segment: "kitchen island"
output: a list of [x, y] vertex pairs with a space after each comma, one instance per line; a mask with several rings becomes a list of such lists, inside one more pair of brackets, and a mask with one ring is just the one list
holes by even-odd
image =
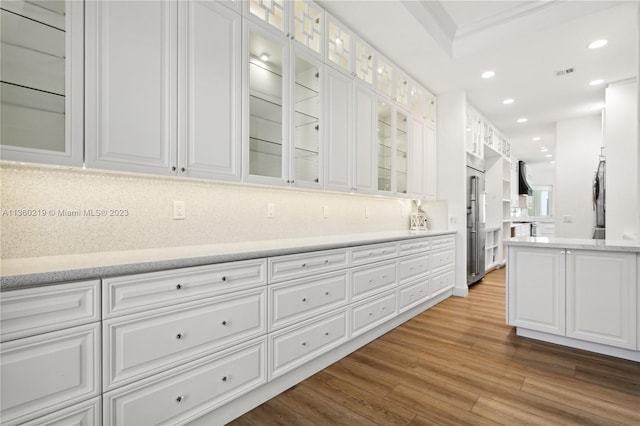
[[640, 296], [638, 281], [640, 266], [640, 245], [637, 241], [619, 240], [599, 240], [546, 237], [520, 237], [506, 241], [507, 252], [507, 324], [517, 327], [518, 335], [640, 362], [640, 328], [639, 324]]

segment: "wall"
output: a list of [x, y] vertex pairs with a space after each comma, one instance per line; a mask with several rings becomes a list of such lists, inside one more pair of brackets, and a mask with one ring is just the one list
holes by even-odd
[[591, 238], [595, 221], [595, 216], [592, 206], [592, 184], [599, 160], [600, 148], [602, 144], [602, 120], [600, 115], [596, 114], [579, 118], [556, 122], [556, 184], [554, 189], [555, 195], [555, 236], [570, 238]]
[[[0, 165], [1, 220], [0, 224], [1, 258], [13, 258], [205, 244], [371, 232], [408, 230], [411, 200], [404, 199], [230, 184], [175, 178], [169, 178], [8, 163]], [[84, 214], [87, 209], [123, 209], [128, 216], [91, 217]], [[186, 220], [172, 220], [174, 200], [186, 201]], [[43, 209], [45, 216], [15, 216], [13, 209]], [[267, 203], [275, 203], [276, 218], [266, 218]], [[325, 204], [329, 209], [329, 218], [322, 218]], [[369, 217], [365, 218], [365, 206], [369, 211]]]
[[634, 239], [638, 239], [638, 148], [637, 91], [635, 80], [608, 85], [606, 90], [605, 103], [604, 137], [605, 151], [607, 158], [605, 183], [606, 187], [606, 237], [612, 239], [622, 239], [624, 235]]
[[465, 296], [469, 293], [466, 281], [467, 246], [466, 237], [466, 200], [465, 196], [466, 180], [465, 118], [466, 100], [466, 95], [464, 91], [455, 91], [438, 96], [438, 108], [437, 112], [438, 134], [437, 142], [439, 165], [438, 164], [437, 192], [442, 199], [446, 193], [449, 230], [456, 230], [456, 270], [454, 294], [460, 296]]

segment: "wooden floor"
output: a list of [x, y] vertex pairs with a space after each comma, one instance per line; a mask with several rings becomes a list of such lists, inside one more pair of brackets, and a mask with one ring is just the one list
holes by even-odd
[[640, 425], [640, 364], [518, 337], [512, 327], [505, 325], [505, 278], [504, 269], [493, 272], [471, 289], [468, 298], [452, 297], [411, 320], [336, 363], [232, 422], [232, 426], [259, 425], [388, 425], [466, 424], [541, 425], [564, 424], [587, 425]]

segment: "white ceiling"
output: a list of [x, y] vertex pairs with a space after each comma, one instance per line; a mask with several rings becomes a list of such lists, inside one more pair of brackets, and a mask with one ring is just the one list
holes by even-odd
[[[639, 17], [639, 1], [440, 1], [412, 0], [406, 1], [330, 0], [322, 2], [323, 6], [425, 86], [436, 94], [465, 89], [469, 101], [511, 140], [513, 155], [528, 162], [550, 161], [539, 151], [543, 145], [553, 151], [555, 144], [555, 122], [598, 113], [588, 108], [603, 101], [606, 84], [636, 77], [638, 70], [637, 28]], [[588, 43], [601, 38], [608, 39], [608, 45], [599, 49], [587, 49]], [[497, 72], [494, 78], [486, 80], [479, 76], [485, 69]], [[559, 77], [555, 72], [572, 67], [575, 72]], [[596, 79], [606, 80], [604, 85], [593, 87], [587, 83]], [[503, 105], [502, 100], [508, 97], [516, 99], [512, 105]], [[518, 117], [527, 117], [529, 121], [523, 124], [515, 123]], [[536, 136], [543, 138], [538, 143], [531, 140]]]

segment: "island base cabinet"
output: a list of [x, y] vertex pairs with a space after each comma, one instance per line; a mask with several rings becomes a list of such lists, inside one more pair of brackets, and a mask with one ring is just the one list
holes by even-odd
[[237, 348], [198, 360], [185, 367], [178, 367], [167, 373], [104, 394], [104, 425], [138, 425], [183, 424], [233, 399], [266, 382], [266, 338], [262, 337]]
[[510, 247], [508, 253], [508, 324], [511, 325], [558, 335], [565, 335], [565, 258], [564, 250], [548, 248]]
[[22, 426], [67, 426], [71, 425], [76, 426], [98, 426], [102, 424], [101, 419], [102, 412], [101, 409], [101, 397], [97, 397], [90, 400], [56, 412], [22, 424]]
[[636, 253], [627, 253], [580, 250], [566, 250], [566, 290], [567, 294], [566, 317], [566, 337], [610, 345], [628, 349], [635, 349], [637, 328], [636, 311]]

